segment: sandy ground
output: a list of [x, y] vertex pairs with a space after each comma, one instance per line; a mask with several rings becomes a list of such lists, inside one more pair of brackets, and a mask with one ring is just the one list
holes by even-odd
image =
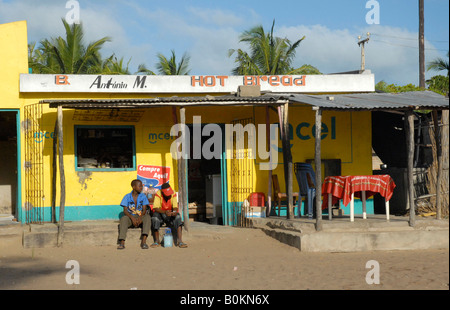
[[[0, 289], [86, 290], [97, 289], [127, 290], [134, 289], [143, 290], [182, 289], [199, 290], [289, 290], [356, 289], [371, 290], [376, 289], [449, 290], [449, 250], [401, 251], [384, 251], [357, 253], [305, 253], [277, 241], [267, 236], [261, 230], [240, 228], [233, 228], [226, 233], [205, 237], [184, 237], [190, 247], [184, 249], [178, 248], [160, 248], [144, 250], [140, 249], [138, 240], [127, 240], [126, 250], [118, 251], [115, 246], [93, 247], [73, 247], [30, 249], [12, 246], [0, 249]], [[80, 266], [80, 284], [66, 284], [66, 273], [72, 269], [65, 269], [68, 260], [77, 260]], [[377, 260], [380, 267], [380, 284], [366, 284], [366, 275], [371, 269], [365, 267], [368, 260]]]

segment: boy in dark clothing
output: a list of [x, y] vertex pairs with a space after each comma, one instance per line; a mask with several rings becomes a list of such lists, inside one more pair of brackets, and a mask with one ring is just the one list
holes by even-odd
[[186, 248], [187, 244], [182, 241], [182, 232], [181, 217], [178, 211], [178, 207], [177, 196], [172, 189], [168, 183], [164, 183], [159, 191], [155, 194], [155, 198], [153, 204], [153, 214], [151, 219], [152, 223], [152, 227], [154, 234], [154, 242], [151, 247], [159, 247], [159, 229], [162, 223], [165, 222], [169, 228], [170, 227], [172, 231], [177, 233], [178, 246], [182, 248]]

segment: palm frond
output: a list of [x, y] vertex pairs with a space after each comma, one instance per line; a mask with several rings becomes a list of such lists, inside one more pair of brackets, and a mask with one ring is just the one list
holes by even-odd
[[275, 21], [274, 19], [272, 25], [268, 33], [265, 32], [263, 26], [259, 25], [243, 32], [239, 37], [239, 43], [247, 43], [249, 51], [248, 53], [240, 49], [230, 49], [228, 52], [228, 57], [235, 55], [235, 62], [237, 65], [232, 71], [233, 74], [248, 74], [271, 75], [282, 75], [293, 70], [291, 65], [295, 57], [295, 53], [300, 44], [305, 38], [304, 36], [293, 43], [287, 38], [281, 38], [274, 35]]
[[190, 58], [187, 53], [183, 54], [182, 58], [177, 65], [176, 58], [175, 50], [171, 50], [171, 55], [168, 60], [164, 55], [160, 53], [157, 55], [158, 61], [156, 67], [159, 73], [163, 75], [187, 75], [190, 71], [188, 67]]
[[157, 75], [154, 72], [148, 69], [147, 69], [145, 64], [139, 64], [138, 67], [138, 71], [134, 74], [138, 74], [142, 73], [140, 74], [153, 75]]

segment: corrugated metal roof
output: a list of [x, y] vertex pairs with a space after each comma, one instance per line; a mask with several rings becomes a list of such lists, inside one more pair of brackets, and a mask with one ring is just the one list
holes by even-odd
[[176, 106], [215, 105], [255, 106], [260, 105], [274, 105], [283, 104], [287, 102], [310, 105], [326, 110], [381, 110], [434, 109], [449, 109], [449, 97], [445, 97], [430, 91], [419, 91], [417, 92], [391, 93], [369, 93], [326, 95], [289, 94], [267, 94], [257, 97], [240, 97], [235, 95], [217, 96], [179, 97], [166, 97], [131, 99], [109, 99], [55, 100], [43, 100], [39, 103], [47, 103], [52, 107], [62, 106], [64, 108], [118, 108]]
[[387, 110], [391, 109], [395, 110], [418, 109], [449, 109], [449, 98], [430, 91], [416, 91], [414, 92], [392, 93], [371, 93], [349, 94], [327, 95], [286, 94], [284, 95], [292, 102], [306, 104], [318, 107], [327, 110], [344, 110], [348, 109], [357, 110]]
[[53, 108], [60, 105], [64, 108], [118, 108], [141, 107], [175, 106], [213, 105], [239, 105], [243, 106], [248, 105], [270, 105], [284, 103], [288, 101], [280, 96], [270, 94], [257, 97], [239, 97], [234, 95], [216, 96], [176, 97], [178, 96], [170, 97], [144, 98], [130, 99], [78, 99], [68, 100], [64, 99], [58, 100], [41, 100], [40, 103], [47, 103]]

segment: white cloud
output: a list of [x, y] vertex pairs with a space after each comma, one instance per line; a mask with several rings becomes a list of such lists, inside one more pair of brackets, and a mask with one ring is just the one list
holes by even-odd
[[[154, 69], [158, 52], [167, 54], [174, 48], [179, 58], [186, 50], [191, 57], [191, 74], [199, 75], [230, 74], [234, 64], [234, 57], [227, 57], [229, 48], [244, 48], [238, 41], [239, 36], [243, 31], [263, 22], [262, 18], [253, 9], [241, 9], [235, 11], [192, 7], [176, 12], [162, 9], [155, 6], [147, 9], [132, 1], [116, 0], [112, 6], [104, 6], [105, 2], [91, 2], [87, 5], [80, 1], [81, 7], [81, 19], [85, 28], [86, 43], [110, 35], [114, 40], [104, 46], [103, 55], [108, 56], [114, 52], [119, 58], [124, 57], [126, 63], [131, 56], [130, 71], [135, 72], [139, 63], [145, 63], [149, 69]], [[297, 50], [297, 55], [294, 65], [312, 64], [324, 73], [334, 73], [360, 69], [360, 48], [357, 44], [357, 36], [369, 32], [374, 33], [366, 47], [366, 68], [373, 72], [377, 81], [381, 80], [402, 85], [409, 83], [418, 84], [418, 62], [417, 33], [399, 28], [377, 25], [359, 29], [331, 29], [323, 25], [276, 26], [275, 31], [277, 36], [288, 37], [292, 42], [306, 35], [306, 37]], [[67, 12], [64, 1], [41, 0], [37, 6], [35, 0], [26, 0], [7, 2], [0, 0], [0, 23], [22, 20], [27, 20], [29, 42], [64, 34], [61, 20]], [[426, 50], [426, 63], [438, 56], [445, 57], [445, 51]], [[435, 48], [430, 42], [426, 42], [426, 48]], [[427, 71], [426, 78], [430, 77], [436, 73]], [[411, 39], [402, 40], [393, 37]]]
[[[315, 66], [324, 73], [331, 73], [358, 70], [361, 64], [361, 49], [358, 45], [358, 36], [369, 32], [373, 33], [369, 41], [365, 46], [365, 59], [366, 69], [370, 69], [375, 75], [376, 81], [384, 80], [389, 83], [395, 83], [401, 85], [412, 83], [418, 86], [418, 61], [417, 34], [404, 29], [385, 26], [368, 27], [364, 29], [351, 31], [347, 29], [330, 29], [321, 25], [306, 26], [302, 25], [294, 27], [282, 27], [276, 31], [278, 36], [286, 36], [292, 41], [296, 40], [305, 35], [306, 37], [297, 50], [296, 67], [306, 63]], [[427, 41], [425, 46], [431, 49], [426, 51], [426, 63], [441, 54], [433, 49], [432, 43]], [[426, 78], [431, 77], [435, 73], [427, 72]], [[409, 40], [400, 40], [394, 38], [406, 38]]]
[[193, 15], [192, 17], [200, 20], [206, 23], [219, 26], [238, 26], [244, 23], [244, 19], [238, 16], [233, 12], [223, 10], [215, 9], [207, 9], [196, 7], [191, 7], [186, 10]]
[[233, 26], [226, 24], [226, 20], [230, 20], [233, 25], [249, 23], [241, 18], [227, 11], [223, 12], [216, 10], [204, 10], [189, 8], [184, 16], [167, 11], [159, 9], [152, 11], [140, 9], [138, 13], [142, 19], [151, 21], [147, 28], [153, 39], [158, 39], [158, 36], [151, 33], [157, 32], [161, 36], [161, 41], [153, 42], [157, 49], [153, 54], [149, 55], [146, 62], [150, 68], [153, 67], [156, 61], [156, 53], [168, 54], [171, 49], [175, 49], [177, 56], [180, 57], [184, 52], [188, 52], [191, 58], [190, 64], [191, 74], [195, 75], [222, 74], [230, 74], [233, 66], [233, 59], [227, 56], [228, 49], [234, 47], [238, 40], [239, 33]]
[[[126, 64], [131, 57], [130, 70], [133, 73], [137, 68], [138, 64], [145, 62], [148, 52], [153, 48], [148, 42], [142, 41], [138, 44], [131, 44], [129, 36], [123, 24], [122, 26], [115, 17], [115, 14], [120, 13], [106, 7], [93, 5], [85, 6], [80, 1], [80, 18], [83, 25], [85, 35], [84, 38], [86, 44], [92, 41], [108, 36], [112, 38], [112, 41], [105, 44], [102, 50], [103, 57], [107, 57], [114, 53], [119, 58], [123, 57]], [[0, 23], [11, 22], [21, 20], [27, 20], [28, 36], [28, 42], [39, 42], [41, 39], [65, 35], [64, 28], [61, 19], [64, 18], [69, 11], [66, 7], [66, 1], [61, 1], [41, 0], [37, 6], [36, 1], [26, 0], [5, 3], [0, 0]]]

